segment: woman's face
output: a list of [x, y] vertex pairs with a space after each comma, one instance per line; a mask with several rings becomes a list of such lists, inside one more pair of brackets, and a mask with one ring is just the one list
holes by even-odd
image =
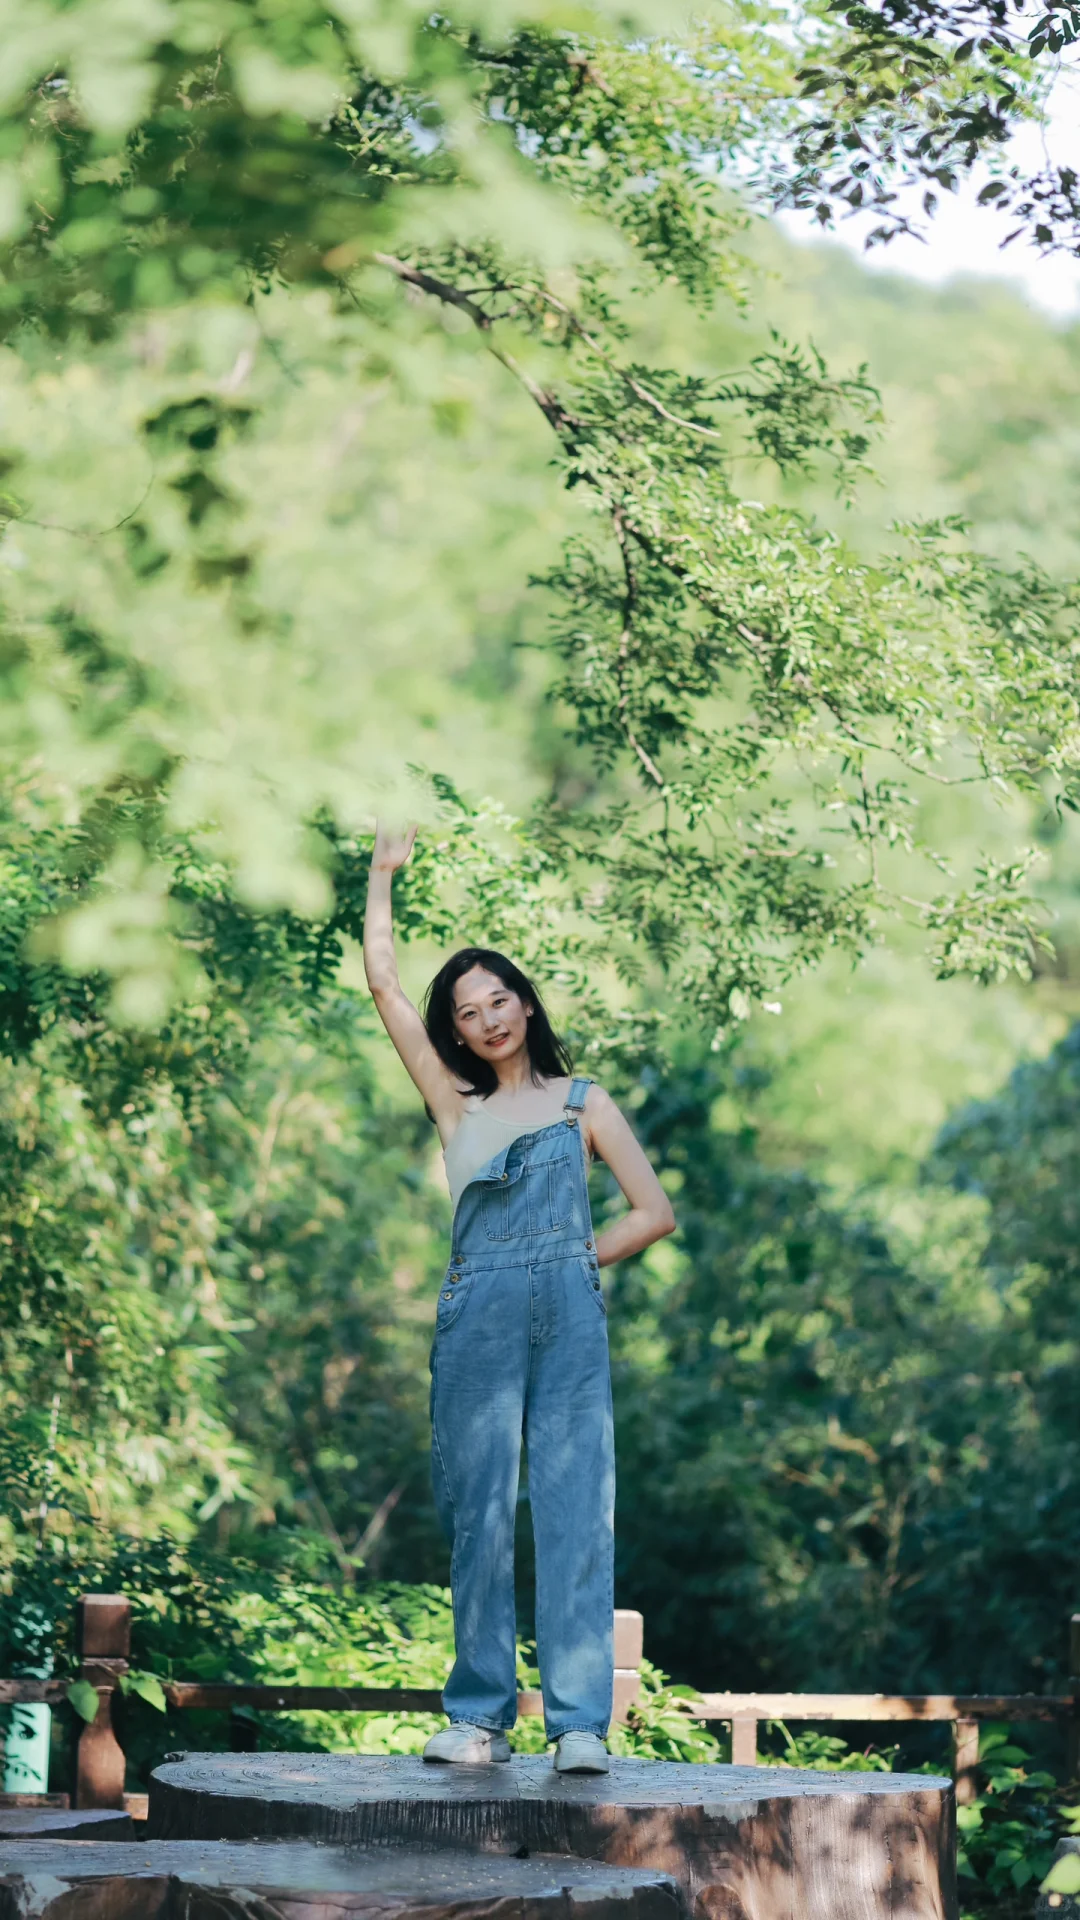
[[496, 1065], [513, 1057], [527, 1044], [528, 1017], [532, 1009], [497, 976], [478, 966], [458, 978], [454, 986], [454, 1025], [462, 1041], [474, 1054]]

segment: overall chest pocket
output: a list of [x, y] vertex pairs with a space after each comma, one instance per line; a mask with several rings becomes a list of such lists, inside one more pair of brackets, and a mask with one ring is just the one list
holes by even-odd
[[575, 1211], [570, 1156], [566, 1154], [515, 1168], [504, 1177], [481, 1187], [481, 1220], [488, 1239], [500, 1241], [527, 1235], [539, 1235], [560, 1230], [570, 1223]]
[[539, 1234], [556, 1231], [568, 1225], [573, 1215], [574, 1198], [569, 1155], [561, 1155], [532, 1166], [527, 1173], [527, 1190], [530, 1233]]

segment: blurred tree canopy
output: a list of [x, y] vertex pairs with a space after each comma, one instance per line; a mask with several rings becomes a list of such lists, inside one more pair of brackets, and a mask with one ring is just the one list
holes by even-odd
[[[863, 472], [880, 407], [864, 371], [835, 375], [812, 348], [778, 339], [739, 365], [694, 374], [639, 358], [625, 303], [671, 285], [700, 305], [738, 292], [742, 214], [733, 183], [755, 144], [788, 141], [798, 58], [767, 11], [716, 6], [691, 36], [666, 6], [590, 11], [571, 29], [545, 7], [421, 10], [206, 7], [182, 0], [129, 17], [109, 0], [83, 0], [11, 35], [6, 85], [4, 716], [0, 748], [35, 773], [39, 803], [68, 818], [119, 787], [149, 794], [171, 830], [201, 838], [249, 903], [325, 914], [332, 887], [311, 822], [321, 806], [354, 831], [379, 793], [400, 800], [404, 757], [432, 766], [453, 742], [454, 718], [424, 693], [426, 663], [458, 661], [491, 567], [491, 543], [518, 545], [541, 434], [557, 478], [541, 574], [552, 617], [542, 636], [549, 696], [590, 766], [589, 793], [544, 796], [528, 825], [553, 901], [625, 982], [666, 967], [681, 1005], [717, 1032], [783, 979], [835, 948], [859, 955], [893, 917], [923, 926], [940, 972], [993, 979], [1030, 968], [1041, 934], [1023, 838], [961, 875], [921, 829], [926, 792], [951, 781], [1069, 809], [1076, 791], [1075, 592], [1031, 562], [1009, 567], [975, 552], [951, 518], [914, 522], [865, 557], [791, 505], [756, 503], [733, 469], [748, 457], [790, 474], [822, 469], [848, 490]], [[167, 873], [133, 820], [90, 900], [55, 918], [59, 953], [119, 975], [124, 1017], [155, 1020], [185, 972]]]
[[930, 1179], [899, 1221], [884, 1219], [880, 1193], [843, 1204], [804, 1172], [768, 1165], [752, 1124], [733, 1132], [723, 1108], [733, 1072], [683, 1061], [676, 1076], [650, 1089], [636, 1117], [673, 1194], [681, 1225], [679, 1254], [664, 1281], [642, 1272], [617, 1277], [614, 1290], [621, 1469], [634, 1494], [619, 1510], [620, 1578], [648, 1613], [651, 1644], [671, 1657], [692, 1635], [696, 1671], [722, 1672], [741, 1683], [887, 1687], [1049, 1688], [1067, 1672], [1065, 1621], [1078, 1589], [1075, 1492], [1080, 1464], [1074, 1415], [1078, 1351], [1062, 1219], [1074, 1204], [1062, 1142], [1076, 1139], [1076, 1031], [1049, 1062], [1022, 1069], [998, 1099], [955, 1119], [926, 1169]]

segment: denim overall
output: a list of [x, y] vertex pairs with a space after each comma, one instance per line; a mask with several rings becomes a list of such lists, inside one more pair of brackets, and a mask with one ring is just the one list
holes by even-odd
[[461, 1195], [454, 1221], [452, 1258], [440, 1293], [431, 1363], [432, 1462], [436, 1505], [452, 1547], [451, 1580], [457, 1657], [442, 1697], [450, 1720], [504, 1731], [516, 1722], [517, 1698], [513, 1548], [521, 1442], [524, 1435], [536, 1555], [536, 1627], [547, 1737], [581, 1729], [606, 1737], [612, 1711], [614, 1454], [606, 1320], [587, 1191], [585, 1153], [579, 1124], [589, 1080], [573, 1080], [562, 1120], [516, 1138], [481, 1168]]

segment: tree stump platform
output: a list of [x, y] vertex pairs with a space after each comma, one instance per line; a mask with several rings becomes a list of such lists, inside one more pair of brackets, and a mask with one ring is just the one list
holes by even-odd
[[666, 1876], [569, 1859], [518, 1858], [398, 1849], [344, 1850], [291, 1841], [251, 1842], [150, 1841], [134, 1843], [38, 1842], [0, 1844], [0, 1920], [133, 1920], [682, 1920], [680, 1889]]
[[956, 1920], [954, 1804], [950, 1780], [919, 1775], [864, 1774], [614, 1760], [608, 1776], [558, 1776], [548, 1757], [518, 1756], [508, 1764], [472, 1768], [435, 1766], [412, 1756], [238, 1754], [181, 1757], [156, 1769], [151, 1781], [148, 1832], [154, 1838], [307, 1840], [372, 1849], [400, 1846], [478, 1855], [555, 1854], [671, 1875], [695, 1920]]

